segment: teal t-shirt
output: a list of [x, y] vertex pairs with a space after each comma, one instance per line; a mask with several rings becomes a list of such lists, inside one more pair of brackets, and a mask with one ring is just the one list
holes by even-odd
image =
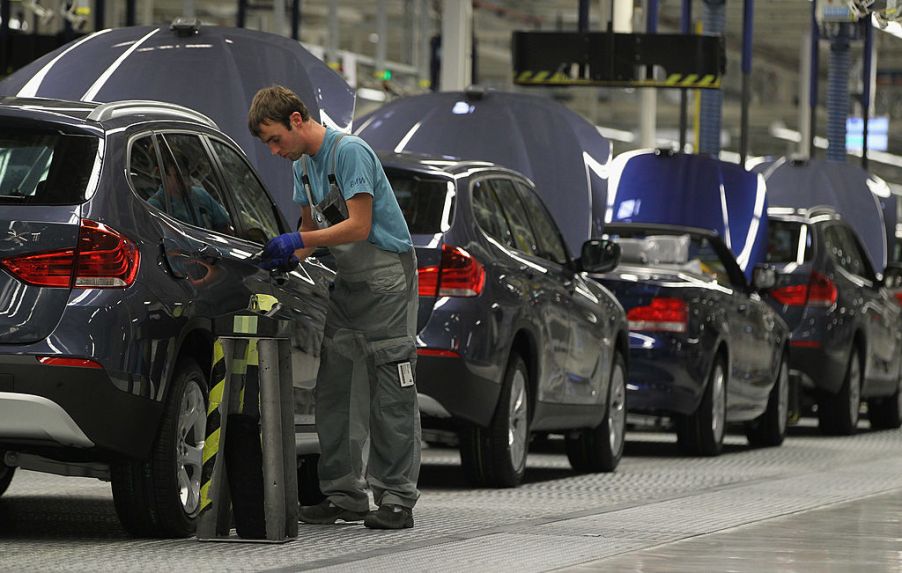
[[[386, 251], [401, 253], [409, 251], [412, 247], [409, 230], [392, 188], [376, 155], [366, 142], [356, 136], [346, 135], [339, 142], [335, 162], [335, 176], [343, 197], [347, 200], [359, 193], [366, 193], [373, 196], [372, 223], [368, 241]], [[308, 157], [307, 166], [313, 200], [317, 203], [322, 201], [329, 188], [328, 177], [332, 168], [332, 150], [339, 132], [327, 127], [323, 144], [315, 155]], [[302, 183], [303, 161], [294, 161], [294, 201], [303, 206], [308, 206], [307, 195]]]

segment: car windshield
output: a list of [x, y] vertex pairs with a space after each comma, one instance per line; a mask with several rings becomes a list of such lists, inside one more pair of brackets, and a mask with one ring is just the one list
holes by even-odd
[[766, 261], [772, 263], [802, 263], [811, 259], [811, 237], [806, 224], [794, 221], [785, 221], [770, 219], [768, 223], [768, 244]]
[[442, 223], [451, 221], [454, 207], [453, 195], [449, 197], [449, 187], [447, 179], [426, 178], [413, 174], [396, 171], [386, 171], [388, 177], [409, 228], [410, 234], [433, 234], [443, 232]]
[[85, 201], [85, 193], [93, 165], [98, 143], [97, 137], [86, 135], [67, 135], [55, 131], [5, 128], [0, 130], [0, 204], [62, 205], [79, 203]]

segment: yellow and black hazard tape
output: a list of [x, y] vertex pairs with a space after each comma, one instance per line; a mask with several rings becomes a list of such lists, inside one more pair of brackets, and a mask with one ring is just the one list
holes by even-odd
[[632, 80], [600, 80], [584, 78], [573, 78], [563, 72], [554, 70], [542, 70], [538, 71], [522, 71], [514, 73], [514, 83], [522, 85], [599, 85], [617, 87], [654, 87], [677, 88], [706, 89], [719, 89], [722, 81], [718, 75], [710, 74], [669, 74], [665, 80], [650, 79]]
[[206, 435], [202, 456], [201, 495], [200, 512], [204, 512], [211, 504], [210, 490], [217, 454], [219, 454], [221, 422], [220, 406], [222, 402], [226, 374], [224, 353], [221, 341], [217, 338], [214, 342], [211, 381], [212, 385], [209, 394], [209, 403], [207, 412]]
[[[210, 490], [217, 456], [220, 452], [222, 417], [221, 406], [226, 388], [226, 365], [223, 346], [220, 339], [215, 339], [213, 351], [212, 385], [209, 395], [209, 403], [207, 412], [206, 436], [202, 458], [201, 491], [201, 513], [210, 505], [212, 498]], [[256, 339], [249, 339], [246, 345], [239, 345], [236, 340], [232, 345], [234, 355], [231, 359], [230, 374], [243, 377], [232, 381], [242, 383], [238, 406], [234, 411], [240, 412], [244, 411], [246, 380], [247, 375], [258, 376], [259, 359]]]

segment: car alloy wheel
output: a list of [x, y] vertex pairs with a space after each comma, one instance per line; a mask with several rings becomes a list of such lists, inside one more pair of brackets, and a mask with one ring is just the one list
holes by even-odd
[[725, 430], [726, 407], [725, 376], [722, 365], [718, 362], [710, 382], [712, 385], [712, 403], [711, 428], [714, 439], [717, 443], [722, 442]]
[[198, 510], [200, 502], [200, 484], [202, 471], [203, 453], [206, 422], [205, 399], [201, 390], [195, 381], [189, 381], [182, 398], [178, 421], [177, 450], [177, 463], [178, 481], [182, 506], [187, 515], [192, 515]]
[[790, 388], [788, 366], [785, 357], [781, 364], [777, 382], [779, 384], [778, 421], [780, 433], [785, 435], [789, 414]]
[[508, 406], [509, 412], [508, 444], [510, 455], [511, 466], [516, 469], [522, 468], [525, 462], [528, 440], [528, 410], [526, 388], [526, 379], [522, 371], [517, 370], [512, 379], [510, 397]]
[[625, 435], [626, 403], [625, 372], [619, 363], [615, 363], [615, 367], [611, 380], [610, 403], [608, 409], [610, 452], [618, 452], [621, 450]]

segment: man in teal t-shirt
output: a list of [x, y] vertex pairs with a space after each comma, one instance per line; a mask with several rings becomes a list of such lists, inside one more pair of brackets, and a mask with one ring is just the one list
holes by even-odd
[[[315, 393], [317, 430], [321, 452], [318, 468], [321, 488], [327, 499], [318, 505], [301, 507], [299, 515], [302, 522], [321, 524], [364, 520], [365, 527], [395, 530], [414, 526], [412, 510], [419, 496], [416, 485], [420, 462], [420, 422], [415, 382], [416, 352], [415, 344], [418, 291], [416, 258], [406, 222], [377, 156], [364, 141], [318, 124], [295, 94], [281, 85], [258, 90], [249, 110], [248, 128], [270, 148], [271, 152], [294, 162], [294, 199], [301, 207], [301, 229], [269, 240], [263, 251], [263, 268], [277, 268], [310, 255], [316, 247], [328, 247], [336, 262], [337, 274], [331, 293]], [[378, 510], [370, 513], [366, 487], [368, 483]], [[364, 468], [362, 447], [370, 437], [369, 463]]]

